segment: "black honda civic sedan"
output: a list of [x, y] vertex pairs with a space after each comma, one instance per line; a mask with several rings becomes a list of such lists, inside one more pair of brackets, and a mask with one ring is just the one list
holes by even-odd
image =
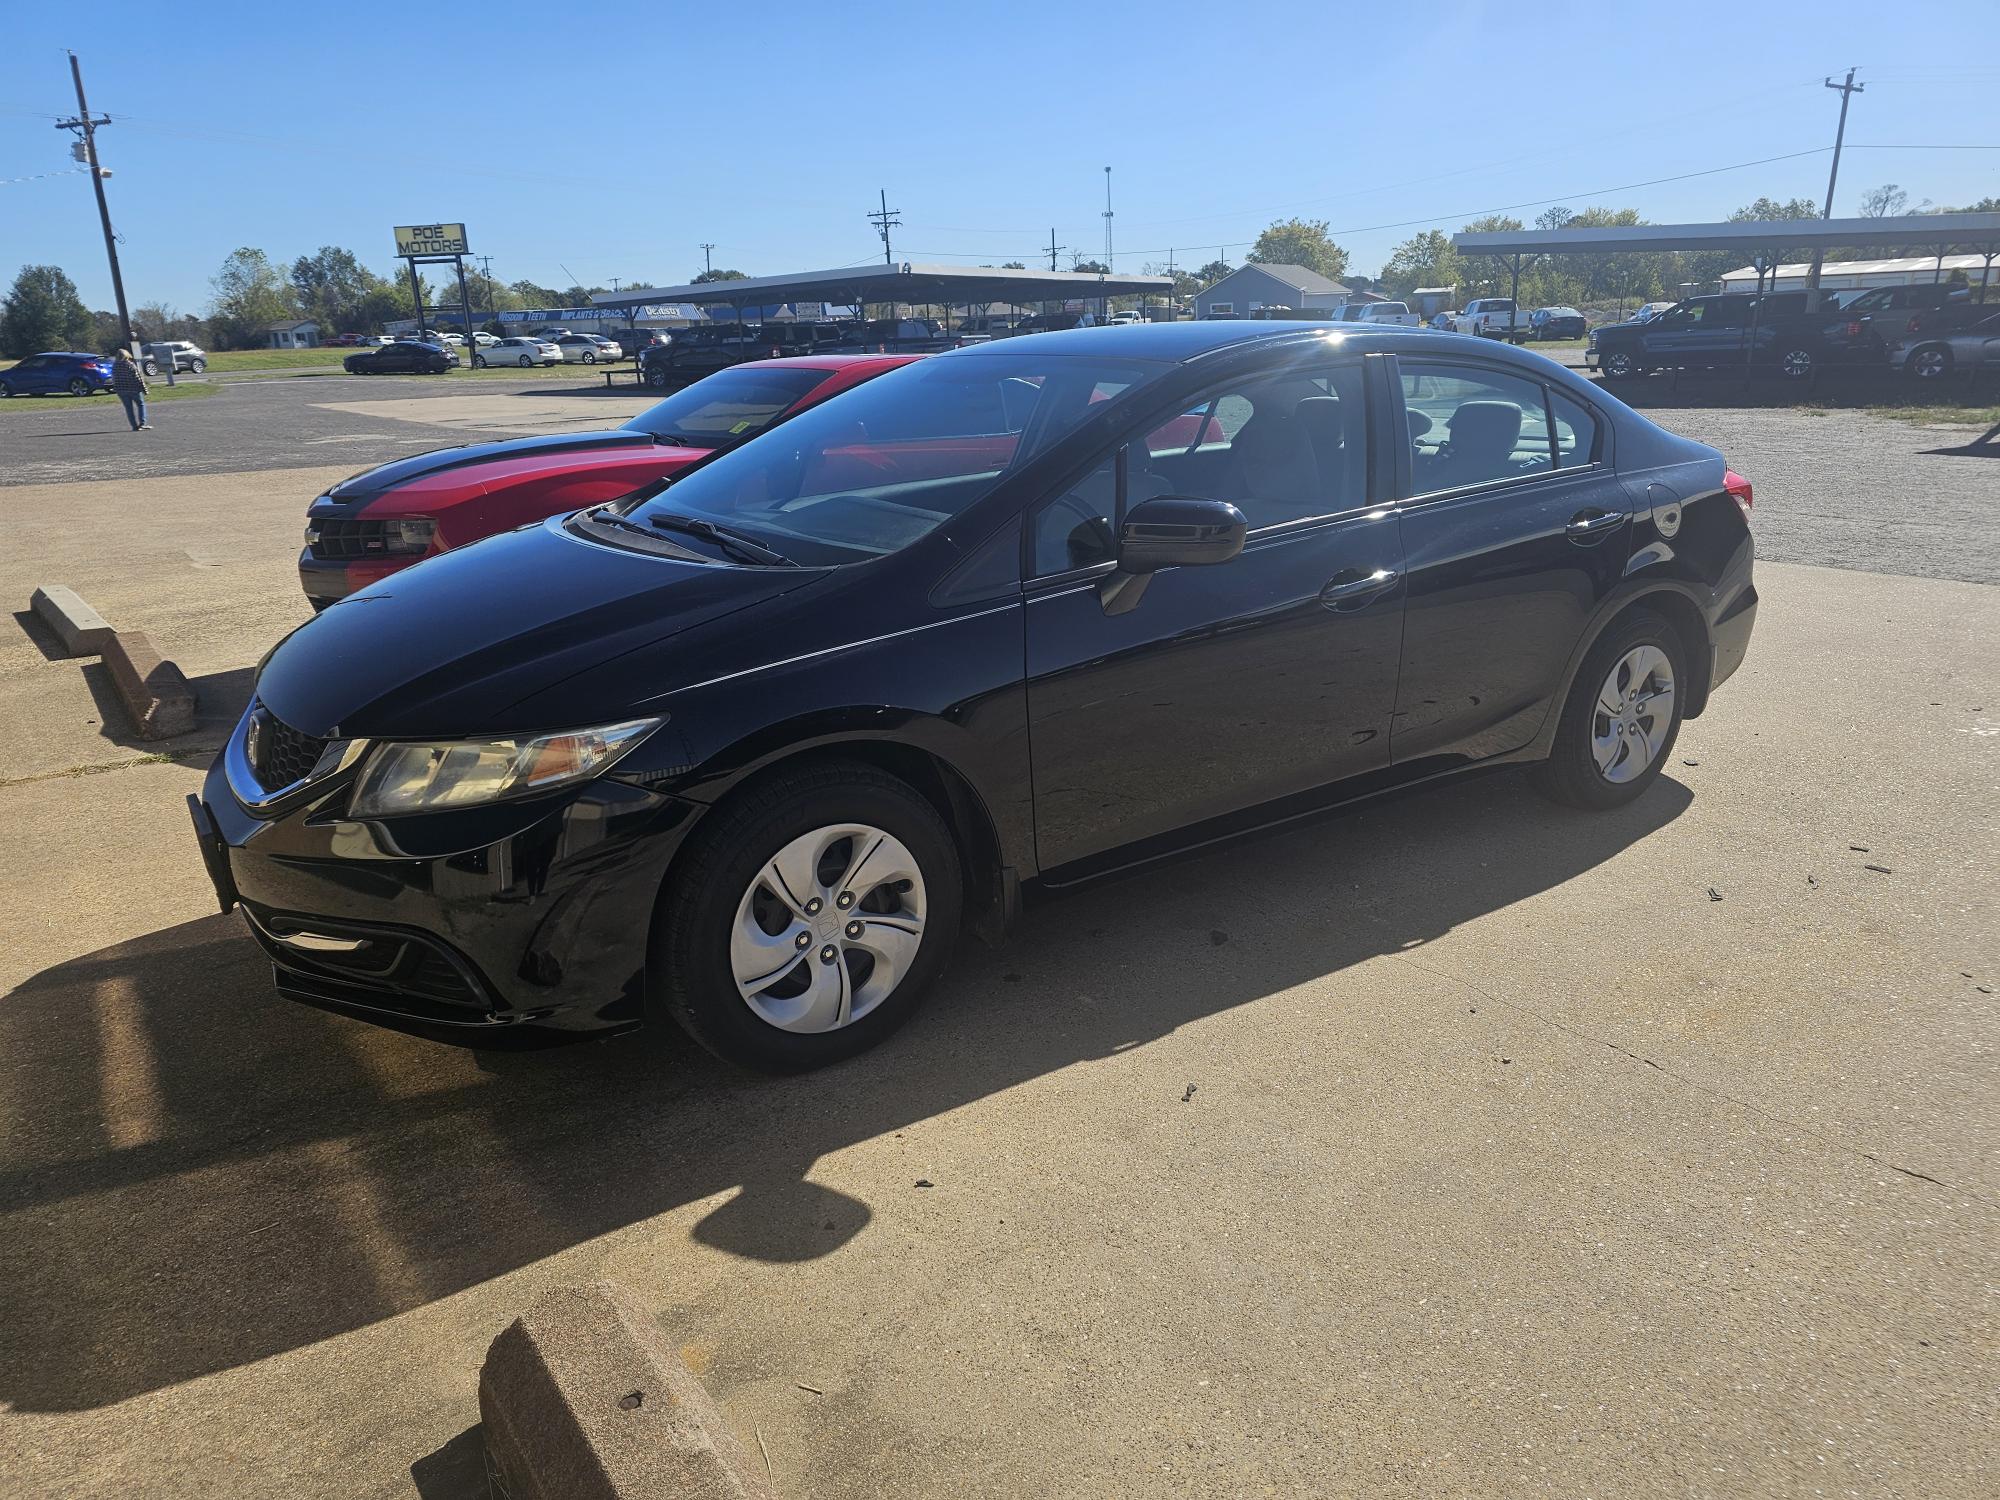
[[808, 1069], [872, 1045], [909, 1016], [967, 926], [997, 932], [1028, 889], [1062, 887], [1208, 842], [1474, 767], [1532, 761], [1548, 794], [1582, 808], [1612, 808], [1645, 792], [1690, 718], [1743, 660], [1755, 616], [1749, 486], [1711, 449], [1668, 433], [1543, 357], [1475, 338], [1264, 321], [1063, 332], [966, 348], [886, 374], [663, 486], [450, 552], [349, 597], [279, 643], [259, 669], [253, 702], [190, 809], [224, 909], [240, 902], [286, 996], [433, 1037], [490, 1044], [674, 1018], [715, 1053], [764, 1070]]

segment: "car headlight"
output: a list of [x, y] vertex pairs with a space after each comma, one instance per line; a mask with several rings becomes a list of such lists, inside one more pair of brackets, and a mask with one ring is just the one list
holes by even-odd
[[535, 737], [426, 743], [383, 742], [372, 751], [357, 782], [349, 807], [349, 817], [370, 818], [458, 808], [537, 794], [602, 774], [664, 722], [659, 717]]

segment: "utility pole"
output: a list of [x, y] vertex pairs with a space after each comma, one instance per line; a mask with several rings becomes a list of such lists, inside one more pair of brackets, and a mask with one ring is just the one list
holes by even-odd
[[890, 230], [901, 225], [900, 210], [888, 210], [886, 203], [886, 190], [880, 192], [880, 210], [868, 213], [865, 217], [876, 224], [884, 246], [885, 264], [893, 266]]
[[704, 255], [704, 276], [712, 272], [712, 259], [711, 252], [717, 245], [713, 242], [702, 242], [700, 246]]
[[475, 257], [480, 263], [482, 275], [488, 295], [489, 309], [489, 321], [499, 323], [497, 312], [497, 294], [490, 270], [490, 256], [483, 255]]
[[119, 341], [132, 349], [135, 359], [139, 353], [133, 334], [103, 182], [108, 173], [101, 168], [95, 146], [94, 132], [98, 126], [112, 123], [108, 116], [92, 117], [88, 107], [78, 59], [73, 51], [68, 54], [78, 105], [78, 117], [58, 122], [56, 128], [73, 130], [80, 133], [98, 207], [120, 327]]
[[1106, 196], [1106, 208], [1103, 213], [1105, 228], [1105, 266], [1108, 273], [1113, 267], [1113, 216], [1111, 192], [1111, 166], [1104, 167]]
[[1050, 262], [1049, 268], [1052, 272], [1058, 269], [1057, 260], [1060, 251], [1068, 248], [1056, 244], [1055, 231], [1052, 226], [1050, 233], [1050, 241], [1048, 251]]
[[[1865, 86], [1854, 82], [1855, 68], [1849, 67], [1844, 82], [1836, 84], [1829, 76], [1824, 82], [1824, 87], [1841, 93], [1842, 98], [1826, 196], [1822, 214], [1823, 222], [1831, 219], [1834, 194], [1844, 137], [1844, 132], [1851, 95], [1865, 91]], [[1824, 254], [1823, 248], [1815, 248], [1807, 280], [1810, 306], [1817, 311], [1819, 299], [1818, 295]]]

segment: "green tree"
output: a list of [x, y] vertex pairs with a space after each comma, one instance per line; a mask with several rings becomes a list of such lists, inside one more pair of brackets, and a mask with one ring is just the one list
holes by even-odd
[[1347, 269], [1348, 252], [1333, 241], [1326, 221], [1295, 218], [1274, 222], [1261, 232], [1247, 258], [1251, 262], [1299, 265], [1337, 281]]
[[240, 247], [229, 255], [212, 281], [213, 295], [210, 308], [212, 334], [219, 348], [251, 348], [263, 345], [266, 325], [298, 316], [289, 285], [260, 248]]
[[511, 289], [521, 300], [522, 307], [532, 309], [557, 309], [564, 305], [563, 294], [555, 289], [538, 284], [526, 279], [511, 282]]
[[1729, 217], [1730, 222], [1810, 219], [1819, 217], [1819, 210], [1815, 200], [1808, 198], [1794, 198], [1781, 202], [1766, 196], [1761, 196], [1751, 203], [1736, 210]]
[[[1482, 291], [1502, 293], [1509, 289], [1501, 283], [1504, 262], [1498, 256], [1461, 253], [1460, 262], [1468, 288], [1477, 285]], [[1520, 220], [1502, 214], [1483, 216], [1465, 224], [1461, 233], [1495, 233], [1519, 231], [1524, 227]]]
[[2000, 197], [1989, 196], [1962, 207], [1948, 208], [1940, 211], [1950, 213], [1987, 213], [2000, 212]]
[[1025, 264], [1017, 261], [1009, 261], [1002, 264], [999, 268], [1004, 269], [1026, 269]]
[[1457, 253], [1451, 244], [1449, 236], [1439, 230], [1429, 230], [1418, 234], [1396, 246], [1382, 269], [1381, 280], [1397, 298], [1406, 299], [1416, 288], [1456, 285], [1463, 273]]
[[362, 265], [351, 251], [335, 246], [322, 246], [314, 255], [298, 257], [289, 271], [292, 294], [300, 315], [319, 320], [325, 333], [358, 331], [357, 311], [363, 299], [381, 283], [381, 279]]
[[0, 307], [0, 354], [19, 359], [42, 351], [75, 348], [89, 340], [93, 331], [91, 316], [78, 295], [75, 285], [58, 266], [29, 264], [21, 269]]
[[1092, 275], [1102, 275], [1109, 274], [1109, 267], [1099, 261], [1077, 254], [1072, 256], [1070, 271], [1075, 274]]
[[179, 313], [171, 304], [142, 304], [132, 309], [133, 328], [142, 340], [149, 342], [179, 340], [203, 343], [209, 335], [199, 318]]
[[693, 277], [691, 284], [701, 284], [715, 282], [750, 279], [746, 273], [735, 269], [712, 268]]
[[1232, 273], [1233, 269], [1226, 260], [1218, 258], [1195, 269], [1194, 275], [1204, 287], [1212, 285]]

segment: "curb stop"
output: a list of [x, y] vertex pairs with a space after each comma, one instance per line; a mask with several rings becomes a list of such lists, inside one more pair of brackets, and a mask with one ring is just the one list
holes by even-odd
[[764, 1479], [755, 1472], [708, 1394], [661, 1336], [653, 1318], [629, 1291], [609, 1281], [546, 1291], [494, 1340], [481, 1371], [478, 1394], [489, 1470], [496, 1492], [517, 1500], [776, 1500]]

